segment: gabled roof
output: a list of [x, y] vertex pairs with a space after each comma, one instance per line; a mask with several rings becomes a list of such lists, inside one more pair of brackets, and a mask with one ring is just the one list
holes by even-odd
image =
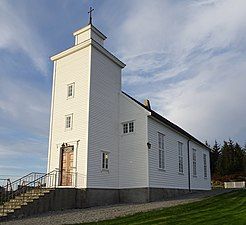
[[188, 139], [192, 140], [202, 146], [210, 150], [211, 150], [210, 148], [203, 143], [187, 132], [180, 127], [168, 120], [156, 112], [151, 109], [150, 109], [140, 102], [135, 99], [129, 95], [122, 91], [122, 93], [131, 99], [139, 105], [147, 110], [151, 113], [151, 116], [160, 121], [166, 125], [170, 127], [176, 131], [187, 137]]

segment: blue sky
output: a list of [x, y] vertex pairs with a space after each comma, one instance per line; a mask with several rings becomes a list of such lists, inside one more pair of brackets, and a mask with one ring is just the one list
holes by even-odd
[[145, 98], [149, 98], [154, 109], [198, 138], [202, 141], [208, 140], [212, 144], [215, 138], [221, 142], [225, 139], [231, 138], [243, 145], [246, 140], [246, 106], [245, 102], [246, 92], [246, 1], [242, 0], [165, 0], [126, 0], [122, 1], [110, 0], [96, 0], [92, 1], [72, 0], [0, 0], [0, 9], [0, 141], [0, 177], [17, 177], [32, 171], [45, 171], [46, 167], [52, 71], [52, 64], [48, 57], [72, 46], [74, 42], [72, 32], [86, 25], [88, 21], [87, 11], [90, 5], [95, 8], [94, 19], [94, 25], [108, 37], [105, 47], [127, 64], [123, 72], [123, 90], [141, 101]]

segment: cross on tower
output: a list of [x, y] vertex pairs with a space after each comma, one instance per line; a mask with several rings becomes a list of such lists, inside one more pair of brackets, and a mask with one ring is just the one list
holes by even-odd
[[88, 10], [89, 18], [89, 24], [92, 24], [92, 13], [94, 10], [91, 6], [89, 12]]

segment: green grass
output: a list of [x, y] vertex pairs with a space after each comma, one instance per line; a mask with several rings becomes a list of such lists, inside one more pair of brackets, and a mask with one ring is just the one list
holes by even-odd
[[188, 225], [200, 225], [204, 224], [209, 225], [223, 225], [227, 224], [232, 225], [246, 225], [246, 190], [240, 190], [217, 196], [208, 198], [204, 200], [197, 202], [162, 209], [143, 213], [138, 213], [131, 216], [120, 217], [115, 219], [98, 222], [88, 223], [81, 223], [84, 225], [111, 225], [115, 224], [120, 225], [133, 225], [139, 224], [143, 225], [160, 224]]

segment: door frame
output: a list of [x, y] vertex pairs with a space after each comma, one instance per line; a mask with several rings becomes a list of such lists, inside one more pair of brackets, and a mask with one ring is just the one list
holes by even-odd
[[[75, 149], [74, 145], [70, 145], [66, 143], [66, 144], [63, 143], [60, 148], [59, 166], [59, 171], [58, 186], [61, 187], [71, 187], [75, 186], [75, 182], [76, 178], [75, 177], [76, 173], [74, 165], [75, 163]], [[63, 150], [68, 147], [72, 147], [73, 155], [73, 166], [71, 167], [72, 171], [72, 180], [71, 185], [67, 186], [68, 185], [62, 185], [62, 168], [63, 162], [62, 164], [63, 156]]]

